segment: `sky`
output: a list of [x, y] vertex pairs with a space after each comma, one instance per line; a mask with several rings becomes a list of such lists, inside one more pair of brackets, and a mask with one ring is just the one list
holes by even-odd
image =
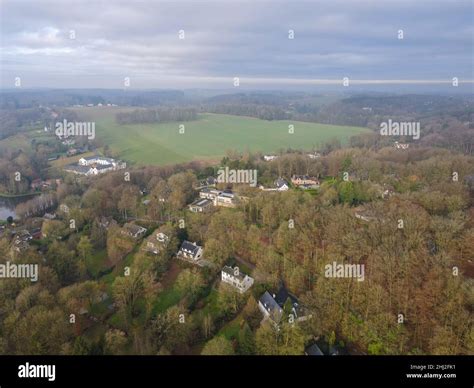
[[160, 89], [211, 88], [234, 87], [237, 77], [239, 87], [271, 88], [302, 87], [310, 85], [341, 85], [346, 76], [350, 85], [370, 85], [437, 84], [451, 88], [453, 77], [457, 77], [460, 84], [472, 86], [474, 61], [474, 22], [473, 0], [414, 0], [236, 1], [151, 1], [80, 0], [54, 1], [0, 0], [0, 87], [5, 88], [113, 88]]

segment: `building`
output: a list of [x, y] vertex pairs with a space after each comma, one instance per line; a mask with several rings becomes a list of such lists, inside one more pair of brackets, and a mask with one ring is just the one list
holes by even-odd
[[28, 250], [29, 246], [30, 246], [28, 242], [20, 239], [15, 238], [12, 244], [11, 249], [16, 252], [20, 253], [25, 251]]
[[320, 183], [318, 179], [314, 177], [312, 177], [305, 175], [293, 175], [291, 179], [292, 184], [298, 187], [307, 188], [316, 188], [320, 186]]
[[104, 229], [107, 230], [112, 226], [113, 226], [117, 225], [117, 221], [110, 217], [109, 218], [102, 216], [98, 221], [99, 226]]
[[298, 299], [293, 295], [288, 292], [286, 288], [282, 285], [277, 293], [278, 294], [270, 294], [267, 290], [259, 300], [258, 304], [260, 311], [264, 314], [264, 319], [268, 319], [278, 326], [287, 313], [288, 314], [286, 319], [290, 322], [291, 318], [294, 322], [303, 321], [311, 317], [310, 315], [306, 315], [305, 309], [300, 305]]
[[213, 201], [209, 199], [204, 199], [200, 198], [195, 201], [189, 205], [188, 206], [190, 211], [191, 211], [195, 213], [201, 213], [206, 212], [210, 210], [213, 204]]
[[316, 343], [313, 343], [313, 344], [305, 348], [305, 355], [312, 356], [323, 356], [324, 354]]
[[31, 189], [36, 190], [41, 188], [42, 186], [43, 180], [38, 178], [33, 180], [30, 185]]
[[73, 139], [65, 139], [61, 141], [62, 144], [67, 146], [71, 146], [75, 144], [76, 141]]
[[64, 204], [60, 204], [59, 209], [62, 212], [66, 214], [69, 214], [70, 213], [70, 209], [68, 205]]
[[356, 218], [366, 222], [369, 222], [374, 221], [378, 219], [376, 215], [371, 209], [367, 209], [362, 206], [360, 206], [353, 209], [354, 213], [354, 215]]
[[305, 348], [305, 355], [312, 356], [326, 356], [324, 355], [335, 356], [346, 353], [344, 349], [336, 345], [331, 345], [324, 340], [320, 339], [317, 341], [315, 341]]
[[395, 193], [395, 191], [393, 187], [394, 186], [384, 185], [384, 189], [385, 189], [382, 193], [382, 197], [383, 199], [387, 199], [394, 195]]
[[217, 179], [214, 177], [210, 176], [205, 179], [200, 181], [200, 185], [202, 186], [206, 186], [207, 187], [211, 186], [211, 187], [216, 185], [217, 183]]
[[221, 278], [222, 282], [230, 285], [237, 289], [240, 293], [244, 293], [252, 286], [254, 282], [253, 278], [241, 272], [238, 267], [232, 268], [229, 266], [224, 266], [221, 272]]
[[145, 240], [144, 245], [142, 249], [143, 250], [149, 253], [152, 253], [156, 255], [159, 254], [162, 249], [165, 248], [169, 241], [169, 236], [161, 232], [156, 232], [158, 233], [154, 233]]
[[290, 188], [289, 187], [288, 183], [284, 179], [280, 177], [280, 178], [275, 181], [275, 186], [277, 191], [286, 191]]
[[199, 194], [200, 198], [210, 200], [214, 206], [231, 207], [235, 207], [237, 203], [237, 197], [232, 191], [228, 190], [223, 191], [215, 189], [207, 188], [203, 188], [205, 189], [200, 190]]
[[146, 234], [147, 230], [147, 229], [138, 225], [130, 223], [127, 223], [122, 227], [121, 234], [134, 239], [138, 239], [142, 237]]
[[216, 206], [229, 207], [235, 207], [237, 203], [236, 204], [237, 199], [236, 195], [233, 192], [229, 191], [224, 191], [219, 194], [214, 200], [214, 205]]
[[111, 171], [122, 169], [126, 167], [126, 162], [116, 161], [115, 159], [99, 156], [91, 156], [93, 157], [80, 158], [77, 165], [68, 165], [63, 169], [67, 172], [71, 172], [75, 174], [88, 176], [92, 175], [96, 175]]
[[278, 156], [274, 155], [264, 155], [263, 158], [265, 161], [272, 161], [278, 158]]
[[397, 149], [408, 149], [409, 147], [409, 143], [400, 143], [397, 141], [394, 142], [394, 147]]
[[62, 183], [61, 179], [49, 179], [45, 180], [39, 179], [35, 179], [31, 182], [30, 186], [33, 190], [37, 190], [41, 189], [42, 190], [46, 190], [51, 188], [55, 186], [55, 185], [58, 186]]
[[114, 160], [115, 159], [99, 156], [92, 156], [90, 157], [81, 157], [78, 162], [78, 164], [82, 166], [103, 165], [114, 165], [118, 163]]
[[313, 152], [315, 153], [310, 153], [306, 155], [311, 159], [317, 159], [321, 157], [321, 154], [317, 152]]
[[200, 198], [207, 199], [214, 201], [222, 192], [223, 191], [215, 189], [207, 188], [203, 188], [199, 193]]
[[42, 235], [41, 228], [33, 228], [30, 232], [32, 239], [33, 239], [37, 240], [42, 238]]
[[33, 239], [29, 231], [25, 230], [21, 230], [17, 232], [16, 231], [11, 248], [18, 253], [26, 251], [29, 247], [29, 241]]
[[202, 247], [196, 244], [197, 243], [192, 243], [186, 240], [181, 244], [181, 246], [177, 254], [177, 257], [185, 260], [196, 261], [200, 260], [202, 256], [203, 251]]

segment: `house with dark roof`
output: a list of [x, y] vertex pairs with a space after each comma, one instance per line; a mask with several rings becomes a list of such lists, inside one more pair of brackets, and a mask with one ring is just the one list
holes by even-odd
[[203, 251], [202, 247], [194, 243], [185, 240], [181, 245], [179, 250], [177, 254], [177, 257], [188, 261], [196, 262], [200, 260], [202, 256]]
[[289, 292], [283, 284], [276, 294], [271, 294], [267, 291], [263, 294], [258, 303], [259, 308], [263, 314], [265, 319], [270, 319], [277, 327], [283, 318], [295, 321], [303, 321], [311, 317], [311, 315], [307, 315], [305, 309], [300, 304], [297, 298]]
[[211, 188], [215, 187], [217, 183], [218, 183], [216, 178], [212, 176], [210, 176], [204, 179], [200, 179], [198, 182], [198, 186], [197, 189], [207, 188]]
[[324, 355], [334, 356], [346, 353], [344, 349], [337, 345], [333, 344], [333, 345], [329, 344], [326, 340], [320, 338], [317, 340], [313, 340], [310, 345], [305, 348], [305, 355], [312, 356], [326, 356]]
[[209, 186], [213, 186], [216, 185], [217, 181], [217, 179], [211, 176], [210, 176], [205, 180], [205, 184]]
[[287, 181], [284, 179], [280, 177], [275, 182], [275, 186], [277, 191], [286, 191], [289, 189], [289, 185]]
[[305, 355], [312, 356], [323, 356], [324, 354], [316, 343], [313, 343], [313, 344], [305, 348]]
[[238, 267], [232, 268], [229, 266], [224, 266], [221, 271], [221, 278], [222, 282], [230, 285], [237, 289], [240, 293], [244, 293], [252, 286], [254, 282], [253, 278], [241, 272]]

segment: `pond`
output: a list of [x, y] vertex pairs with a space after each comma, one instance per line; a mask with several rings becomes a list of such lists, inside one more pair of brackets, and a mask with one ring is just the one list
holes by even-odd
[[22, 196], [20, 197], [0, 197], [0, 221], [5, 220], [11, 215], [14, 219], [16, 215], [15, 210], [15, 209], [18, 204], [29, 200], [34, 196]]

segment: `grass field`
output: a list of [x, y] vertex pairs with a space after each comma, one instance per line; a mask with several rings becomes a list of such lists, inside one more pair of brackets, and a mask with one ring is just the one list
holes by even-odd
[[[228, 150], [273, 152], [290, 147], [300, 149], [310, 150], [333, 138], [338, 138], [344, 143], [352, 136], [369, 130], [359, 127], [339, 126], [289, 121], [267, 121], [248, 117], [212, 114], [201, 114], [198, 120], [183, 123], [185, 127], [185, 134], [179, 134], [179, 123], [120, 125], [115, 122], [115, 114], [131, 108], [107, 107], [74, 108], [82, 120], [96, 121], [96, 137], [111, 148], [121, 159], [140, 165], [151, 164], [162, 165], [201, 160], [219, 160]], [[294, 133], [290, 134], [288, 128], [290, 124], [294, 125]]]
[[88, 152], [84, 153], [69, 157], [63, 157], [59, 159], [50, 162], [51, 167], [61, 168], [67, 165], [72, 164], [77, 164], [80, 158], [84, 158], [89, 157], [94, 155], [94, 152]]

